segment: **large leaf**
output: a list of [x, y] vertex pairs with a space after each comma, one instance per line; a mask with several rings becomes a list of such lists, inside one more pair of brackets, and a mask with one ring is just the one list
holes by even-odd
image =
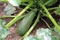
[[0, 19], [0, 40], [5, 40], [5, 39], [9, 33], [8, 29], [7, 29], [4, 27], [6, 22], [4, 20]]
[[4, 10], [6, 15], [9, 16], [11, 16], [11, 14], [14, 14], [16, 9], [15, 7], [10, 4], [8, 4], [5, 8]]
[[46, 29], [42, 28], [40, 29], [38, 29], [36, 33], [38, 39], [41, 40], [59, 40], [58, 36], [53, 34], [56, 34], [54, 33], [50, 30], [47, 28]]
[[29, 36], [23, 39], [26, 40], [37, 40], [37, 38], [32, 35]]
[[42, 29], [38, 29], [36, 33], [38, 39], [41, 40], [52, 40], [52, 39], [51, 36], [52, 38], [51, 29], [50, 31], [47, 27], [47, 29], [41, 28]]
[[21, 0], [8, 0], [8, 2], [14, 6], [19, 6], [21, 4]]
[[41, 2], [47, 6], [51, 6], [57, 2], [59, 0], [40, 0]]
[[47, 28], [46, 29], [42, 28], [40, 29], [38, 29], [36, 33], [36, 37], [37, 35], [38, 40], [59, 40], [58, 36], [53, 34], [56, 34], [54, 33], [50, 30]]
[[19, 6], [21, 4], [21, 0], [0, 0], [0, 2], [8, 2], [14, 6]]
[[47, 28], [45, 29], [46, 28], [42, 28], [38, 29], [35, 36], [31, 36], [31, 35], [23, 39], [26, 40], [59, 40], [59, 38], [55, 35], [53, 35], [53, 32]]
[[39, 0], [43, 3], [45, 3], [50, 0]]
[[[52, 32], [54, 36], [52, 36], [52, 39], [55, 40], [60, 40], [60, 34], [58, 34], [58, 33], [54, 31]], [[57, 34], [57, 35], [56, 36], [56, 34]]]

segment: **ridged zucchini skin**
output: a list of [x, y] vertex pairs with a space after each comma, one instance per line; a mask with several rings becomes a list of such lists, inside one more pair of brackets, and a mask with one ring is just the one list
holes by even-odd
[[38, 9], [34, 9], [28, 13], [19, 24], [17, 29], [17, 33], [20, 35], [24, 35], [29, 29], [32, 23], [32, 21], [34, 18], [36, 14], [37, 10]]

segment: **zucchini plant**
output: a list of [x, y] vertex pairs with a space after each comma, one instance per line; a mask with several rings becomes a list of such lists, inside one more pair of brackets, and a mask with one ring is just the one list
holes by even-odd
[[[54, 26], [58, 32], [60, 31], [60, 25], [59, 26], [55, 19], [52, 16], [51, 13], [48, 11], [48, 9], [46, 8], [46, 6], [49, 7], [55, 4], [58, 0], [0, 0], [0, 2], [9, 2], [11, 5], [18, 7], [22, 5], [22, 3], [28, 3], [27, 6], [21, 12], [20, 11], [18, 15], [14, 17], [10, 22], [6, 24], [4, 27], [9, 30], [10, 27], [16, 22], [21, 19], [21, 17], [23, 18], [19, 24], [18, 28], [17, 28], [17, 32], [19, 35], [23, 35], [22, 39], [21, 40], [23, 39], [25, 40], [29, 40], [29, 39], [24, 39], [25, 38], [28, 36], [35, 27], [37, 24], [39, 22], [40, 16], [42, 16], [44, 15], [49, 18], [54, 25]], [[32, 39], [30, 39], [30, 40], [44, 40], [44, 37], [46, 37], [46, 36], [43, 36], [43, 38], [42, 39], [39, 39], [40, 36], [42, 35], [39, 36], [39, 33], [36, 39], [34, 39], [35, 37], [34, 36], [31, 36]], [[28, 12], [26, 16], [24, 16], [24, 18], [22, 17], [24, 13], [25, 13], [28, 9], [32, 10]], [[33, 25], [32, 25], [32, 22], [35, 16], [37, 16], [36, 20]], [[47, 35], [49, 34], [50, 35], [50, 37], [48, 36], [50, 40], [51, 40], [51, 34], [47, 33]], [[46, 40], [49, 40], [45, 38]], [[52, 40], [54, 40], [53, 38]], [[43, 12], [42, 9], [43, 9]], [[41, 14], [44, 13], [44, 14]], [[38, 14], [38, 17], [37, 14]], [[44, 31], [44, 32], [46, 32]], [[2, 35], [2, 36], [4, 36]], [[33, 5], [34, 5], [34, 6]], [[32, 7], [33, 6], [33, 7]], [[58, 11], [58, 10], [57, 10]], [[41, 11], [42, 11], [42, 12]], [[31, 26], [32, 25], [32, 26]], [[30, 27], [31, 26], [31, 27]], [[44, 30], [44, 29], [43, 30]], [[42, 31], [42, 30], [41, 30]], [[2, 32], [1, 32], [2, 33]], [[28, 37], [29, 38], [29, 37]]]

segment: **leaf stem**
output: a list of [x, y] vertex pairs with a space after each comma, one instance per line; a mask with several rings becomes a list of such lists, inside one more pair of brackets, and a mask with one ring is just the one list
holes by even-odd
[[27, 7], [22, 10], [15, 18], [8, 23], [5, 27], [8, 29], [11, 27], [9, 26], [12, 26], [15, 22], [19, 20], [22, 14], [24, 14], [25, 11], [31, 7], [33, 3], [29, 3], [31, 4], [27, 5]]
[[53, 30], [50, 26], [46, 21], [47, 20], [45, 20], [42, 18], [41, 18], [45, 23], [50, 30]]
[[39, 12], [36, 20], [29, 30], [28, 31], [22, 38], [21, 40], [28, 36], [32, 31], [35, 27], [39, 21], [40, 15], [40, 14]]
[[56, 21], [51, 15], [45, 6], [45, 5], [40, 2], [39, 3], [39, 4], [44, 10], [48, 16], [48, 17], [52, 22], [54, 24], [58, 31], [60, 31], [60, 25], [58, 25]]
[[0, 18], [14, 18], [16, 16], [0, 16]]
[[55, 7], [51, 8], [48, 8], [48, 10], [54, 10], [58, 8], [59, 7]]
[[[13, 18], [17, 16], [15, 16], [0, 16], [0, 18]], [[26, 16], [27, 15], [23, 15], [19, 18], [22, 18]]]

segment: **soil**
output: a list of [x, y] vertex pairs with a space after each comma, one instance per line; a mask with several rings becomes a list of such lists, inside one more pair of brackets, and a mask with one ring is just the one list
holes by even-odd
[[[18, 22], [16, 22], [10, 29], [10, 33], [6, 38], [6, 40], [20, 40], [21, 36], [19, 36], [16, 32], [17, 27], [18, 25], [17, 26]], [[36, 31], [38, 28], [43, 28], [41, 27], [46, 28], [47, 28], [46, 24], [40, 19], [40, 21], [32, 32], [33, 33], [30, 33], [34, 35]], [[0, 3], [0, 16], [4, 16], [4, 14], [5, 16], [4, 9], [7, 4], [5, 3]], [[52, 14], [54, 18], [58, 21], [60, 21], [60, 16]], [[49, 24], [49, 25], [53, 24], [51, 22], [48, 18], [43, 17]], [[13, 19], [14, 18], [4, 18], [4, 21], [5, 19], [7, 23]], [[15, 15], [23, 9], [21, 8], [17, 10], [16, 14], [13, 15]]]

